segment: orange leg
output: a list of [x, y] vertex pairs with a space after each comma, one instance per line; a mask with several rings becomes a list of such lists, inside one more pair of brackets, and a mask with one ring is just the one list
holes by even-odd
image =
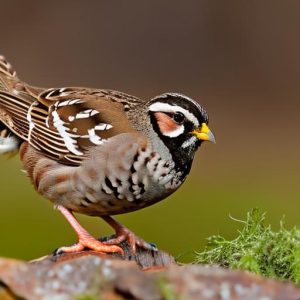
[[111, 217], [109, 216], [103, 216], [105, 217], [100, 217], [116, 230], [116, 238], [113, 238], [107, 241], [103, 242], [106, 245], [114, 245], [119, 244], [125, 240], [129, 243], [131, 250], [135, 255], [136, 253], [136, 245], [143, 249], [156, 251], [157, 249], [155, 245], [146, 242], [140, 238], [135, 235], [134, 233], [124, 226]]
[[95, 251], [103, 253], [119, 253], [123, 255], [124, 253], [123, 249], [118, 246], [114, 245], [107, 245], [97, 240], [88, 233], [79, 223], [72, 213], [67, 209], [60, 205], [56, 207], [64, 216], [70, 224], [76, 233], [78, 237], [78, 243], [68, 247], [62, 247], [58, 249], [57, 253], [64, 252], [70, 253], [71, 252], [78, 252], [84, 250], [84, 248], [88, 248]]

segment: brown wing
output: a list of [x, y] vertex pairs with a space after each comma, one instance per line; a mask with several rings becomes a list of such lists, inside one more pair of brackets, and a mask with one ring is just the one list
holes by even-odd
[[137, 98], [120, 92], [108, 90], [99, 90], [83, 88], [77, 88], [43, 89], [29, 86], [18, 79], [14, 70], [4, 57], [0, 55], [0, 120], [14, 133], [22, 139], [27, 141], [37, 149], [52, 158], [66, 164], [77, 165], [84, 159], [87, 149], [92, 146], [99, 146], [111, 137], [120, 133], [131, 131], [132, 129], [125, 114], [130, 108], [142, 102]]
[[[4, 105], [7, 112], [13, 116], [13, 126], [9, 126], [14, 132], [44, 154], [64, 164], [79, 165], [84, 158], [87, 151], [91, 146], [101, 146], [106, 140], [115, 135], [133, 130], [128, 120], [124, 110], [127, 95], [111, 91], [103, 90], [92, 90], [81, 88], [73, 88], [51, 89], [45, 91], [38, 95], [39, 89], [29, 87], [25, 86], [24, 90], [15, 95], [5, 92], [0, 92], [0, 107]], [[137, 98], [134, 98], [137, 104], [139, 102]], [[30, 105], [28, 105], [28, 98], [30, 98]], [[119, 95], [116, 99], [115, 94]]]

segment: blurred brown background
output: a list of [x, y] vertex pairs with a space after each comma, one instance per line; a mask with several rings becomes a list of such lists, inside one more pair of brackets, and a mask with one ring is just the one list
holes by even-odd
[[[66, 1], [1, 0], [0, 9], [0, 52], [10, 60], [23, 80], [37, 86], [53, 87], [68, 86], [87, 86], [120, 90], [144, 98], [149, 98], [166, 91], [182, 92], [200, 101], [210, 113], [210, 126], [217, 138], [217, 145], [205, 144], [198, 153], [192, 172], [184, 186], [167, 200], [147, 209], [118, 217], [125, 224], [141, 236], [184, 260], [190, 259], [194, 251], [202, 249], [208, 235], [220, 233], [230, 237], [234, 235], [239, 225], [229, 220], [228, 215], [243, 219], [248, 210], [256, 206], [268, 212], [269, 221], [277, 227], [282, 214], [286, 215], [287, 226], [300, 225], [300, 189], [299, 182], [300, 156], [299, 121], [300, 105], [299, 99], [300, 51], [300, 2], [288, 0], [218, 1], [211, 0], [177, 1]], [[66, 221], [53, 209], [50, 203], [36, 194], [22, 172], [18, 157], [11, 160], [1, 157], [0, 255], [24, 258], [33, 258], [47, 253], [60, 246], [72, 243], [75, 237]], [[96, 236], [112, 233], [110, 229], [99, 219], [82, 216], [79, 220]]]

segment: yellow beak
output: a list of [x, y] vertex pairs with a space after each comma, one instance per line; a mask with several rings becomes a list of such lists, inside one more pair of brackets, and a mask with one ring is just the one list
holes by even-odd
[[215, 143], [217, 143], [216, 142], [215, 138], [213, 134], [210, 130], [206, 123], [202, 123], [200, 128], [198, 129], [193, 130], [192, 133], [193, 134], [200, 140], [205, 141], [209, 141]]

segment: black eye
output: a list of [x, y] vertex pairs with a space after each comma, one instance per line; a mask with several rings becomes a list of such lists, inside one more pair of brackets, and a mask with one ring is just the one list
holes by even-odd
[[185, 118], [185, 116], [180, 112], [176, 112], [173, 116], [173, 118], [176, 123], [181, 124], [184, 122]]

